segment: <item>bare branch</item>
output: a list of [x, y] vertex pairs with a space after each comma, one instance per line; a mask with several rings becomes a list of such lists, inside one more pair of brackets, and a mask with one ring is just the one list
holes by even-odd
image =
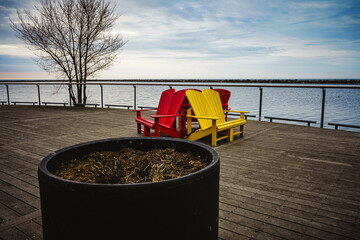
[[[11, 26], [16, 33], [18, 37], [24, 41], [30, 49], [36, 53], [38, 57], [38, 63], [44, 70], [59, 73], [68, 79], [69, 82], [86, 83], [87, 78], [93, 76], [98, 72], [109, 67], [117, 55], [117, 52], [125, 43], [119, 34], [114, 36], [109, 33], [112, 29], [119, 16], [115, 14], [115, 6], [111, 5], [109, 0], [40, 0], [40, 5], [34, 9], [38, 12], [38, 15], [33, 15], [28, 11], [18, 12], [19, 24], [11, 20]], [[86, 103], [86, 88], [81, 85], [77, 85], [77, 96], [76, 99], [72, 87], [69, 87], [70, 96], [79, 103]]]

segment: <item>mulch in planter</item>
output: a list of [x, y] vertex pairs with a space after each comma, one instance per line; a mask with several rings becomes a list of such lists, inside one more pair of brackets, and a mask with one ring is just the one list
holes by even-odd
[[149, 151], [135, 150], [131, 148], [125, 148], [117, 152], [113, 151], [98, 152], [87, 155], [79, 159], [73, 159], [60, 164], [55, 174], [60, 177], [66, 179], [79, 182], [110, 184], [126, 184], [146, 182], [153, 182], [180, 177], [197, 171], [205, 167], [210, 163], [209, 160], [197, 156], [190, 152], [179, 152], [172, 148], [151, 150]]

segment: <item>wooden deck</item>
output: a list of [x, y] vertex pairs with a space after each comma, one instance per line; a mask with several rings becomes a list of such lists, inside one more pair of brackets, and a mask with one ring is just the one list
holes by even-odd
[[[360, 239], [360, 133], [348, 132], [266, 122], [248, 121], [246, 128], [246, 136], [240, 139], [236, 137], [233, 143], [223, 141], [216, 149], [221, 157], [221, 165], [219, 239], [237, 240], [242, 239]], [[129, 110], [84, 108], [16, 106], [0, 106], [0, 239], [8, 240], [25, 239], [42, 239], [40, 203], [37, 176], [37, 166], [41, 159], [51, 152], [69, 145], [91, 140], [127, 136], [138, 136], [134, 120], [135, 114]], [[210, 139], [204, 139], [205, 143], [210, 144]]]

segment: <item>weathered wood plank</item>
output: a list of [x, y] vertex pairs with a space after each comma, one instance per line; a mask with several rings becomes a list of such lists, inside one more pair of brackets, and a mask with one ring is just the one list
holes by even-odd
[[1, 191], [0, 192], [0, 203], [17, 213], [18, 216], [25, 215], [37, 210], [36, 208], [16, 198], [5, 192]]
[[7, 231], [5, 230], [11, 229], [14, 227], [18, 227], [23, 224], [30, 221], [34, 220], [34, 224], [35, 223], [40, 226], [41, 224], [36, 223], [36, 222], [40, 215], [40, 210], [36, 210], [38, 211], [35, 211], [26, 215], [13, 219], [0, 225], [0, 232]]
[[17, 225], [17, 229], [18, 229], [25, 234], [31, 238], [31, 239], [36, 240], [41, 240], [42, 238], [42, 226], [37, 223], [33, 221], [30, 221]]
[[0, 231], [0, 238], [6, 240], [29, 240], [30, 238], [25, 234], [16, 228], [14, 226], [13, 228], [7, 229], [3, 231]]
[[20, 159], [12, 158], [9, 161], [9, 159], [0, 163], [2, 164], [8, 168], [11, 168], [12, 170], [16, 170], [22, 173], [32, 177], [36, 179], [37, 182], [37, 173], [36, 169], [32, 166], [31, 168], [25, 166], [21, 160]]
[[35, 196], [36, 193], [32, 194], [24, 191], [10, 184], [9, 184], [2, 180], [0, 180], [0, 189], [10, 195], [38, 209], [40, 208], [40, 201], [39, 197]]
[[38, 186], [35, 186], [30, 184], [15, 177], [6, 173], [0, 171], [0, 179], [11, 185], [36, 197], [39, 197], [39, 190]]
[[10, 167], [8, 166], [13, 164], [8, 164], [10, 163], [6, 162], [1, 164], [0, 165], [1, 172], [3, 172], [16, 178], [22, 181], [30, 184], [36, 187], [38, 186], [38, 181], [36, 175], [32, 176], [20, 171], [20, 168]]
[[6, 206], [2, 203], [3, 201], [3, 197], [1, 196], [3, 193], [4, 192], [0, 191], [0, 224], [6, 223], [7, 222], [12, 219], [16, 218], [20, 216], [21, 215], [12, 209]]

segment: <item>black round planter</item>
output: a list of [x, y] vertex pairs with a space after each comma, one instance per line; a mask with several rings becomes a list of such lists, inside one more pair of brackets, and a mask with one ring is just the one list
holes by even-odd
[[[207, 145], [182, 139], [166, 138], [117, 138], [90, 142], [64, 148], [44, 158], [39, 165], [38, 174], [40, 188], [43, 234], [43, 240], [70, 239], [179, 239], [183, 240], [218, 239], [219, 172], [220, 162], [217, 152]], [[152, 183], [126, 184], [104, 184], [82, 183], [66, 180], [58, 177], [53, 174], [60, 162], [83, 156], [93, 152], [102, 151], [115, 151], [125, 147], [130, 147], [136, 149], [150, 150], [155, 148], [160, 149], [172, 147], [179, 151], [190, 151], [212, 160], [210, 164], [200, 171], [178, 178]]]

